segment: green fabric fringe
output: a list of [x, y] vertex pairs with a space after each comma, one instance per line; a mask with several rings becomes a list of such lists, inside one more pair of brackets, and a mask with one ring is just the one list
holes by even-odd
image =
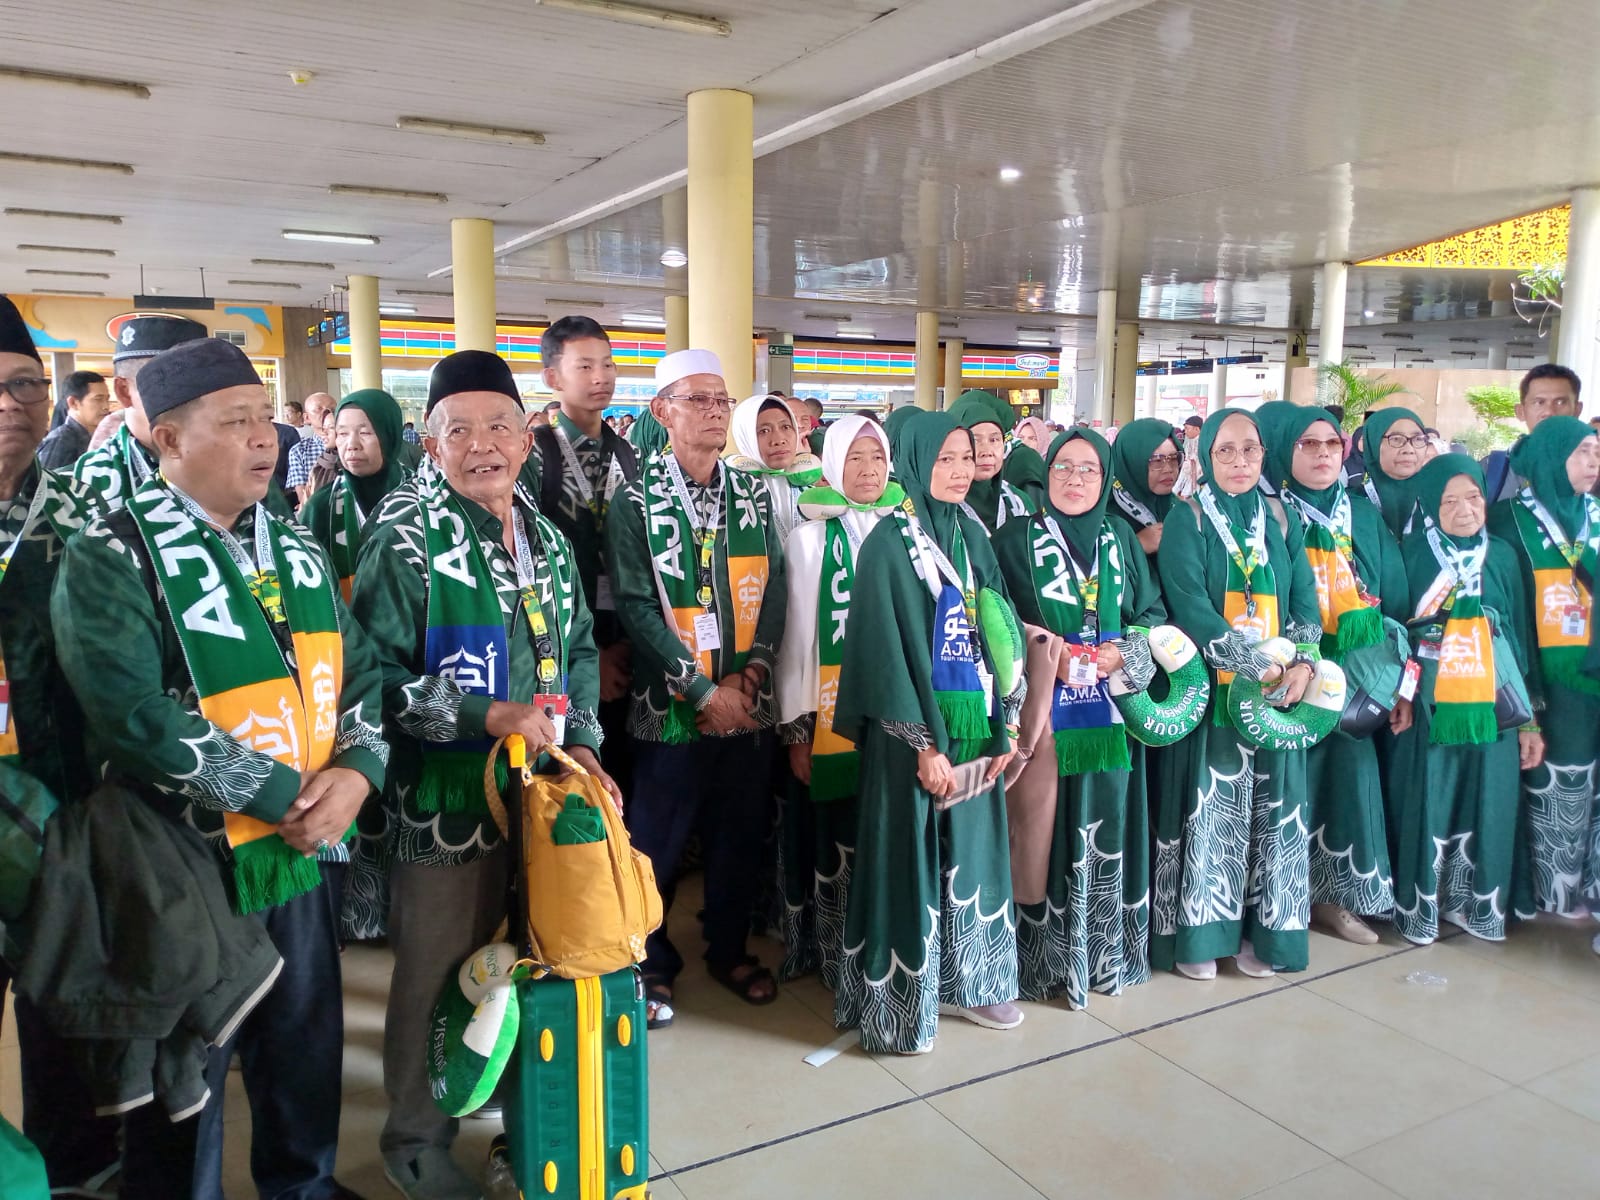
[[[1376, 607], [1365, 607], [1346, 611], [1340, 616], [1336, 632], [1332, 639], [1332, 656], [1336, 657], [1349, 651], [1374, 645], [1382, 641], [1385, 633], [1382, 610]], [[1322, 653], [1329, 657], [1329, 638], [1325, 635], [1322, 641]]]
[[1061, 730], [1053, 734], [1059, 773], [1064, 776], [1112, 770], [1127, 770], [1131, 768], [1131, 759], [1125, 727], [1121, 722], [1109, 726], [1091, 729]]
[[954, 767], [973, 761], [981, 756], [989, 743], [990, 738], [987, 733], [983, 738], [965, 739], [951, 738], [948, 759]]
[[[424, 755], [421, 773], [415, 795], [415, 806], [420, 813], [465, 813], [488, 816], [483, 783], [485, 758], [483, 754], [467, 751], [426, 751]], [[503, 759], [496, 759], [495, 776], [498, 789], [503, 792], [509, 780], [509, 774]]]
[[853, 796], [859, 791], [860, 771], [860, 755], [855, 750], [827, 755], [813, 755], [811, 762], [810, 798], [813, 802], [826, 803]]
[[285, 842], [280, 836], [273, 834], [232, 848], [235, 910], [242, 915], [264, 910], [309, 892], [319, 885], [322, 879], [319, 864], [315, 857], [306, 857]]
[[984, 693], [980, 691], [935, 691], [935, 698], [948, 735], [951, 740], [981, 740], [986, 742], [992, 733]]
[[1560, 648], [1556, 651], [1539, 651], [1541, 668], [1546, 680], [1576, 691], [1591, 695], [1600, 695], [1600, 680], [1584, 672], [1583, 665], [1587, 652], [1585, 647]]
[[1430, 730], [1430, 743], [1438, 745], [1458, 745], [1491, 744], [1498, 740], [1499, 732], [1495, 714], [1495, 706], [1491, 703], [1451, 703], [1438, 705], [1433, 714]]
[[696, 711], [692, 704], [686, 701], [669, 699], [667, 712], [664, 719], [661, 741], [666, 744], [675, 745], [689, 744], [698, 741], [701, 736], [695, 722]]

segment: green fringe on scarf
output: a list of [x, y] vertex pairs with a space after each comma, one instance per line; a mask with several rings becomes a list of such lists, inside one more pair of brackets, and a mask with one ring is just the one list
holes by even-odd
[[695, 722], [696, 709], [689, 702], [669, 698], [668, 709], [664, 719], [661, 742], [671, 745], [682, 745], [698, 741], [701, 735]]
[[1053, 734], [1058, 768], [1061, 775], [1076, 775], [1112, 770], [1131, 770], [1131, 758], [1126, 727], [1122, 722], [1115, 722], [1107, 727], [1058, 731]]
[[1495, 743], [1500, 736], [1493, 704], [1469, 704], [1453, 703], [1437, 705], [1430, 724], [1430, 743], [1438, 745], [1470, 745]]
[[[287, 844], [281, 837], [273, 835], [256, 839], [232, 848], [236, 912], [243, 914], [261, 911], [313, 890], [323, 881], [316, 857], [307, 857]], [[347, 839], [355, 833], [352, 827]]]
[[[489, 814], [483, 786], [484, 768], [484, 755], [474, 752], [452, 751], [431, 751], [425, 754], [415, 797], [416, 808], [422, 813], [467, 813], [484, 816]], [[496, 757], [495, 774], [497, 788], [503, 792], [509, 781], [509, 773], [504, 761]]]
[[1377, 607], [1364, 607], [1345, 611], [1339, 617], [1336, 633], [1332, 635], [1324, 634], [1321, 644], [1321, 653], [1338, 661], [1339, 657], [1346, 652], [1374, 645], [1384, 640], [1384, 629], [1382, 609]]
[[935, 697], [949, 737], [953, 740], [976, 740], [987, 743], [992, 734], [984, 693], [980, 690], [975, 692], [936, 692]]

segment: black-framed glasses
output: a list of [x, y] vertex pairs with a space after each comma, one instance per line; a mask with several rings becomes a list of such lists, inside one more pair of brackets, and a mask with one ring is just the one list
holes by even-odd
[[1177, 452], [1169, 454], [1152, 454], [1148, 460], [1148, 466], [1153, 468], [1178, 466], [1182, 461], [1183, 456]]
[[1421, 450], [1427, 448], [1431, 441], [1427, 434], [1406, 435], [1397, 433], [1388, 433], [1382, 439], [1383, 443], [1395, 451], [1402, 450], [1408, 445], [1415, 449]]
[[36, 404], [48, 399], [50, 384], [48, 379], [32, 377], [19, 377], [8, 380], [0, 380], [0, 392], [7, 393], [20, 403], [26, 405]]
[[692, 393], [688, 394], [667, 396], [668, 400], [684, 402], [699, 411], [708, 411], [714, 409], [726, 411], [730, 408], [733, 402], [731, 397], [726, 394]]
[[1241, 459], [1247, 463], [1260, 462], [1264, 456], [1264, 446], [1259, 443], [1249, 443], [1242, 446], [1227, 445], [1213, 448], [1212, 456], [1216, 461], [1225, 465], [1230, 465]]

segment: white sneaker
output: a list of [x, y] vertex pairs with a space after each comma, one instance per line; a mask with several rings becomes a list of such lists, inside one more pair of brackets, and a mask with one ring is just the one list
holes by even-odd
[[503, 1116], [503, 1108], [499, 1102], [492, 1100], [479, 1108], [465, 1115], [465, 1119], [474, 1120], [501, 1120]]
[[1244, 942], [1235, 957], [1235, 964], [1240, 972], [1252, 978], [1272, 978], [1275, 974], [1275, 970], [1271, 965], [1264, 962], [1258, 957], [1249, 943]]
[[1188, 978], [1199, 981], [1205, 981], [1214, 980], [1217, 975], [1217, 965], [1215, 960], [1207, 960], [1202, 962], [1190, 963], [1179, 962], [1175, 964], [1177, 971]]
[[978, 1006], [939, 1005], [939, 1010], [942, 1015], [958, 1016], [983, 1028], [995, 1030], [1007, 1030], [1017, 1027], [1024, 1021], [1025, 1013], [1011, 1002], [992, 1005]]

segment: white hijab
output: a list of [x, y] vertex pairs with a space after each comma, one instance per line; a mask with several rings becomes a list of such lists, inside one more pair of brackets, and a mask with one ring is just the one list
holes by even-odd
[[864, 435], [873, 437], [881, 444], [885, 457], [885, 482], [892, 471], [892, 460], [888, 435], [876, 421], [862, 415], [851, 415], [835, 421], [826, 431], [821, 458], [824, 480], [832, 487], [842, 493], [842, 482], [845, 466], [850, 449], [856, 440]]
[[[748, 397], [735, 406], [731, 415], [731, 428], [735, 448], [738, 454], [753, 461], [756, 466], [764, 466], [757, 431], [761, 412], [770, 403], [782, 412], [785, 418], [793, 425], [793, 418], [782, 398], [765, 394], [759, 394]], [[801, 449], [797, 435], [797, 458]]]

